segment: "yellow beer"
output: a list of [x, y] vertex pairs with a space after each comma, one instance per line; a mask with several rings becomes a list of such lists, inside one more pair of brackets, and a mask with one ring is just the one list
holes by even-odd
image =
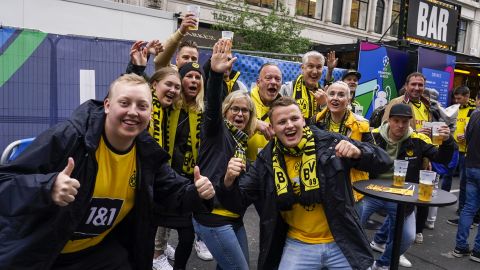
[[393, 178], [393, 186], [399, 187], [403, 187], [405, 182], [405, 175], [394, 175]]
[[418, 199], [421, 201], [431, 201], [433, 189], [433, 183], [429, 184], [420, 182], [419, 187], [418, 195]]
[[442, 145], [443, 139], [442, 141], [442, 137], [438, 134], [434, 134], [432, 137], [432, 143], [435, 145]]

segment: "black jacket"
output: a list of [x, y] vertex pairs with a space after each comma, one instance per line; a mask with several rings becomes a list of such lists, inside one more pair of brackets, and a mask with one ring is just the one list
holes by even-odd
[[[211, 71], [207, 85], [205, 110], [204, 117], [200, 134], [200, 145], [198, 158], [199, 162], [199, 167], [202, 174], [209, 178], [213, 185], [216, 186], [223, 181], [229, 161], [234, 155], [235, 148], [237, 144], [235, 140], [226, 126], [224, 120], [221, 109], [222, 103], [225, 97], [221, 94], [224, 90], [223, 79], [223, 74]], [[194, 213], [194, 216], [197, 221], [205, 226], [219, 226], [234, 223], [242, 223], [241, 219], [231, 219], [208, 213]], [[214, 202], [214, 208], [223, 207], [215, 197]], [[240, 211], [234, 212], [243, 216], [245, 209]]]
[[[403, 160], [408, 160], [409, 162], [405, 181], [415, 183], [419, 183], [419, 171], [422, 170], [423, 160], [424, 156], [431, 161], [447, 165], [452, 158], [455, 147], [455, 143], [451, 135], [447, 140], [443, 142], [441, 146], [437, 148], [435, 145], [426, 142], [422, 137], [426, 137], [425, 135], [414, 132], [406, 140], [401, 143], [397, 158]], [[382, 149], [386, 149], [386, 142], [377, 129], [376, 129], [371, 132], [366, 134], [374, 138], [368, 138], [367, 140], [377, 145]], [[375, 178], [379, 175], [371, 173], [369, 178]]]
[[[0, 269], [49, 269], [77, 227], [88, 210], [96, 181], [97, 165], [95, 155], [104, 127], [105, 115], [101, 101], [88, 101], [75, 110], [70, 120], [57, 125], [38, 136], [34, 142], [13, 162], [0, 168]], [[137, 181], [134, 206], [128, 215], [106, 237], [115, 237], [128, 251], [130, 264], [135, 269], [151, 269], [154, 249], [154, 228], [152, 224], [152, 210], [154, 201], [163, 205], [172, 211], [185, 212], [204, 206], [193, 185], [188, 185], [189, 181], [178, 176], [167, 164], [168, 156], [146, 132], [142, 132], [135, 140], [137, 151]], [[78, 180], [81, 184], [74, 202], [65, 207], [60, 207], [54, 204], [51, 198], [51, 189], [58, 173], [66, 166], [68, 157], [74, 157], [75, 167], [71, 177]]]
[[[380, 173], [393, 164], [385, 151], [370, 144], [353, 141], [341, 135], [320, 130], [314, 126], [311, 126], [315, 139], [317, 162], [317, 175], [320, 182], [320, 188], [324, 209], [332, 235], [353, 269], [368, 269], [373, 263], [373, 257], [371, 253], [368, 240], [362, 228], [357, 214], [354, 208], [354, 202], [349, 172], [352, 167], [365, 171]], [[255, 201], [262, 201], [263, 208], [260, 215], [260, 249], [258, 265], [258, 269], [276, 269], [280, 262], [288, 229], [288, 225], [284, 222], [276, 205], [276, 195], [272, 164], [272, 154], [273, 142], [270, 142], [259, 155], [247, 173], [239, 178], [234, 186], [228, 190], [222, 183], [218, 189], [217, 196], [224, 206], [233, 210], [242, 209]], [[341, 140], [348, 140], [361, 149], [363, 156], [359, 159], [340, 159], [335, 156], [335, 145]]]
[[467, 149], [467, 155], [465, 161], [465, 166], [468, 168], [480, 168], [480, 146], [479, 148], [480, 142], [480, 111], [477, 109], [471, 116], [468, 124], [466, 133]]

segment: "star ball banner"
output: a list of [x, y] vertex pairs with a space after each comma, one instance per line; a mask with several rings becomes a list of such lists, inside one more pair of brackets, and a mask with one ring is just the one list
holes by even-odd
[[386, 104], [392, 99], [398, 96], [398, 91], [404, 83], [403, 81], [406, 76], [406, 68], [408, 60], [408, 54], [398, 49], [388, 48], [384, 46], [368, 42], [360, 42], [360, 48], [358, 64], [358, 70], [361, 74], [358, 87], [355, 94], [355, 98], [363, 107], [363, 115], [368, 119], [376, 108], [380, 107]]

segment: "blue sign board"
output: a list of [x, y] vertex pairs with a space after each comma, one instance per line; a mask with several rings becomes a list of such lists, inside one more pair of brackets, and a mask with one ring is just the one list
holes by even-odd
[[439, 92], [438, 102], [440, 102], [445, 109], [448, 105], [449, 86], [450, 78], [450, 73], [445, 71], [438, 70], [427, 68], [423, 68], [422, 73], [426, 78], [426, 83], [425, 88], [433, 88]]

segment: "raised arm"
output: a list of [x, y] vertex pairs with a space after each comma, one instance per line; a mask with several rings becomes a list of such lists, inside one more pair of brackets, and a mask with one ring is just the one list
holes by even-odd
[[155, 70], [165, 67], [169, 66], [170, 62], [182, 39], [187, 33], [189, 28], [196, 26], [195, 15], [191, 13], [187, 13], [183, 19], [181, 24], [178, 30], [173, 34], [169, 37], [165, 43], [163, 52], [159, 53], [154, 59], [155, 65]]
[[236, 60], [236, 57], [229, 59], [228, 56], [231, 49], [231, 41], [227, 40], [219, 40], [214, 46], [211, 59], [211, 67], [209, 79], [207, 83], [206, 96], [206, 104], [207, 104], [205, 112], [204, 126], [207, 136], [211, 136], [220, 130], [220, 126], [222, 125], [223, 117], [221, 111], [221, 107], [223, 100], [222, 96], [223, 88], [223, 73], [230, 68]]

